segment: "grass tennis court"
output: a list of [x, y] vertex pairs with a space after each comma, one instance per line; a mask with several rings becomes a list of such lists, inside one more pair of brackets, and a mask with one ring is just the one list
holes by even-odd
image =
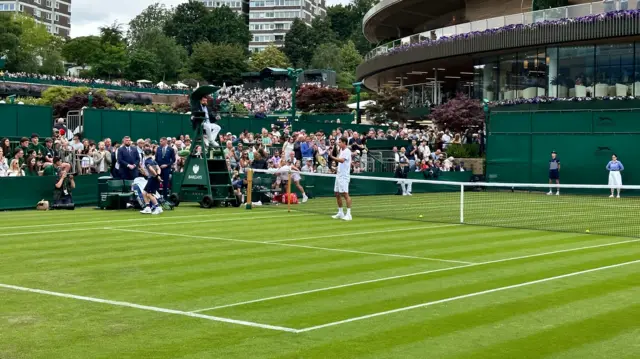
[[[0, 359], [31, 358], [635, 358], [640, 357], [640, 239], [605, 235], [459, 225], [444, 218], [459, 213], [454, 193], [355, 198], [352, 223], [329, 219], [333, 208], [331, 199], [316, 199], [293, 209], [310, 209], [315, 213], [297, 211], [287, 214], [282, 207], [258, 207], [251, 211], [235, 208], [206, 210], [184, 205], [158, 216], [144, 216], [132, 211], [111, 212], [88, 209], [39, 213], [33, 211], [0, 213], [3, 229], [0, 235]], [[466, 217], [471, 221], [487, 218], [529, 218], [535, 229], [535, 213], [541, 213], [539, 229], [556, 213], [575, 225], [581, 225], [580, 210], [564, 212], [575, 199], [570, 196], [512, 197], [517, 208], [530, 208], [529, 212], [509, 212], [504, 193], [493, 204], [482, 196], [483, 207], [469, 195]], [[592, 214], [612, 213], [611, 206], [631, 206], [628, 198], [616, 202], [590, 199]], [[616, 226], [635, 217], [618, 217]]]

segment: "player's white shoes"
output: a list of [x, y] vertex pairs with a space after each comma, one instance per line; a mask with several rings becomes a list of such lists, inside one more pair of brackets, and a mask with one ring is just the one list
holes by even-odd
[[614, 195], [612, 194], [608, 197], [610, 198], [614, 198]]
[[549, 195], [553, 195], [553, 193], [551, 190], [546, 194]]
[[342, 213], [337, 213], [337, 214], [332, 216], [333, 219], [344, 219], [345, 215]]
[[302, 203], [304, 203], [308, 201], [308, 198], [306, 194], [303, 194]]
[[349, 214], [345, 215], [340, 219], [347, 221], [351, 221], [352, 220], [352, 216]]
[[152, 212], [150, 207], [143, 207], [145, 208], [141, 211], [140, 212], [140, 213], [145, 214], [151, 214], [151, 212]]
[[162, 213], [162, 211], [159, 207], [155, 207], [157, 208], [150, 213], [153, 215], [157, 215]]
[[619, 193], [617, 196], [618, 200], [620, 197]]
[[556, 196], [559, 196], [560, 195], [559, 190], [557, 193], [556, 191]]

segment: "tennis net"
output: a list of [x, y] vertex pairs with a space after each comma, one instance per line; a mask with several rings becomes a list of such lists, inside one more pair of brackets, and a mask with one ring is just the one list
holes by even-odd
[[[461, 224], [565, 232], [585, 233], [631, 237], [640, 237], [640, 222], [637, 218], [640, 211], [640, 186], [621, 186], [621, 198], [610, 197], [610, 187], [605, 185], [573, 185], [467, 182], [376, 177], [361, 174], [351, 176], [349, 191], [352, 201], [352, 215], [355, 221], [358, 217], [368, 217], [453, 224]], [[291, 211], [315, 213], [329, 216], [338, 212], [334, 194], [335, 175], [298, 172], [294, 173], [276, 173], [272, 171], [254, 170], [252, 177], [253, 201], [263, 200], [264, 206], [276, 199], [280, 203], [280, 195], [287, 192], [287, 180], [291, 175], [291, 192], [296, 194], [300, 203], [303, 197], [295, 182], [299, 183], [310, 198], [307, 202], [291, 205]], [[281, 209], [288, 206], [280, 204]]]

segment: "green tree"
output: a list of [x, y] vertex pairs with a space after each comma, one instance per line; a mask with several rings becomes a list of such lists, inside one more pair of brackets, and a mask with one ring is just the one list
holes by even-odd
[[403, 99], [406, 95], [408, 91], [406, 88], [397, 87], [383, 86], [378, 93], [373, 94], [372, 99], [376, 103], [368, 105], [366, 111], [376, 124], [380, 124], [394, 122], [405, 122], [408, 117], [408, 112], [403, 103]]
[[22, 32], [20, 25], [15, 21], [10, 13], [0, 13], [0, 56], [2, 56], [14, 52], [18, 49], [20, 37]]
[[112, 24], [108, 26], [104, 26], [99, 28], [100, 32], [100, 42], [103, 44], [108, 44], [114, 46], [125, 45], [124, 32], [122, 28], [122, 24], [121, 24], [116, 21]]
[[334, 43], [327, 43], [319, 45], [313, 55], [311, 62], [311, 67], [315, 69], [326, 69], [333, 70], [338, 72], [342, 70], [343, 65], [341, 61], [341, 57], [338, 55], [340, 52], [340, 48]]
[[65, 71], [63, 64], [63, 58], [61, 53], [61, 49], [63, 46], [63, 42], [62, 38], [53, 36], [51, 40], [47, 46], [42, 50], [40, 54], [42, 61], [40, 68], [40, 72], [44, 74], [57, 75], [64, 75]]
[[317, 17], [312, 20], [311, 27], [311, 42], [308, 46], [313, 47], [327, 43], [336, 43], [336, 36], [332, 29], [331, 22], [330, 18], [325, 16], [323, 17]]
[[343, 42], [349, 39], [356, 28], [359, 28], [361, 22], [356, 19], [355, 16], [354, 7], [350, 5], [345, 6], [341, 5], [332, 6], [327, 9], [327, 16], [329, 19], [331, 24], [331, 28], [335, 34], [338, 41]]
[[242, 47], [247, 48], [252, 35], [248, 28], [242, 15], [237, 14], [227, 6], [212, 9], [204, 20], [207, 27], [207, 40], [213, 44], [236, 44]]
[[214, 84], [231, 83], [240, 83], [241, 79], [241, 73], [247, 71], [247, 62], [245, 56], [245, 48], [238, 45], [224, 44], [215, 45], [209, 42], [201, 42], [193, 46], [193, 52], [189, 60], [189, 69], [191, 72], [198, 73], [207, 81]]
[[62, 55], [66, 60], [84, 68], [96, 58], [100, 49], [100, 38], [96, 36], [87, 36], [83, 37], [78, 37], [70, 40], [65, 43], [62, 48]]
[[339, 53], [340, 61], [342, 65], [342, 70], [348, 72], [355, 73], [356, 68], [362, 61], [362, 57], [356, 48], [354, 43], [349, 40], [340, 47]]
[[277, 47], [273, 45], [268, 45], [263, 51], [252, 54], [249, 61], [249, 71], [260, 71], [265, 68], [269, 67], [282, 68], [287, 68], [291, 66], [289, 60], [282, 50]]
[[99, 55], [91, 64], [92, 68], [92, 73], [97, 77], [105, 77], [110, 79], [115, 76], [118, 77], [122, 75], [127, 65], [127, 59], [126, 48], [122, 45], [112, 45], [108, 43], [106, 44], [101, 44]]
[[286, 34], [283, 51], [289, 59], [294, 67], [303, 68], [310, 63], [314, 52], [314, 47], [312, 43], [312, 36], [311, 31], [307, 25], [300, 19], [296, 18], [292, 23], [290, 30]]
[[154, 3], [146, 8], [129, 22], [129, 26], [127, 36], [130, 45], [134, 46], [138, 46], [142, 43], [153, 41], [147, 38], [150, 36], [154, 38], [160, 34], [173, 14], [171, 10], [167, 9], [164, 4]]
[[150, 80], [156, 82], [159, 78], [161, 64], [159, 59], [153, 52], [142, 49], [132, 51], [129, 55], [129, 61], [126, 70], [126, 78], [133, 81], [144, 79]]
[[209, 15], [209, 11], [201, 1], [190, 0], [186, 3], [183, 3], [177, 6], [172, 16], [166, 23], [164, 27], [165, 34], [175, 38], [176, 42], [186, 48], [188, 53], [192, 54], [194, 45], [207, 39], [208, 26], [207, 19]]
[[[62, 45], [61, 39], [49, 33], [44, 25], [36, 23], [34, 19], [28, 16], [21, 14], [13, 14], [10, 20], [7, 24], [8, 28], [5, 33], [5, 29], [0, 30], [0, 33], [5, 40], [6, 46], [13, 46], [13, 49], [6, 49], [7, 63], [6, 67], [10, 71], [21, 71], [35, 73], [39, 73], [56, 74], [60, 73], [61, 61], [59, 65], [54, 62], [61, 60], [60, 53], [60, 49]], [[13, 41], [17, 33], [19, 33], [17, 47]], [[47, 66], [42, 67], [43, 63]]]

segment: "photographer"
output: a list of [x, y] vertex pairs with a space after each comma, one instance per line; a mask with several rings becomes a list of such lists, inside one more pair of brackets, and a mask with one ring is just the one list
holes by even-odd
[[72, 195], [71, 190], [75, 188], [75, 183], [73, 174], [69, 174], [65, 169], [61, 169], [58, 174], [57, 180], [53, 193], [54, 205], [72, 205], [73, 203]]

